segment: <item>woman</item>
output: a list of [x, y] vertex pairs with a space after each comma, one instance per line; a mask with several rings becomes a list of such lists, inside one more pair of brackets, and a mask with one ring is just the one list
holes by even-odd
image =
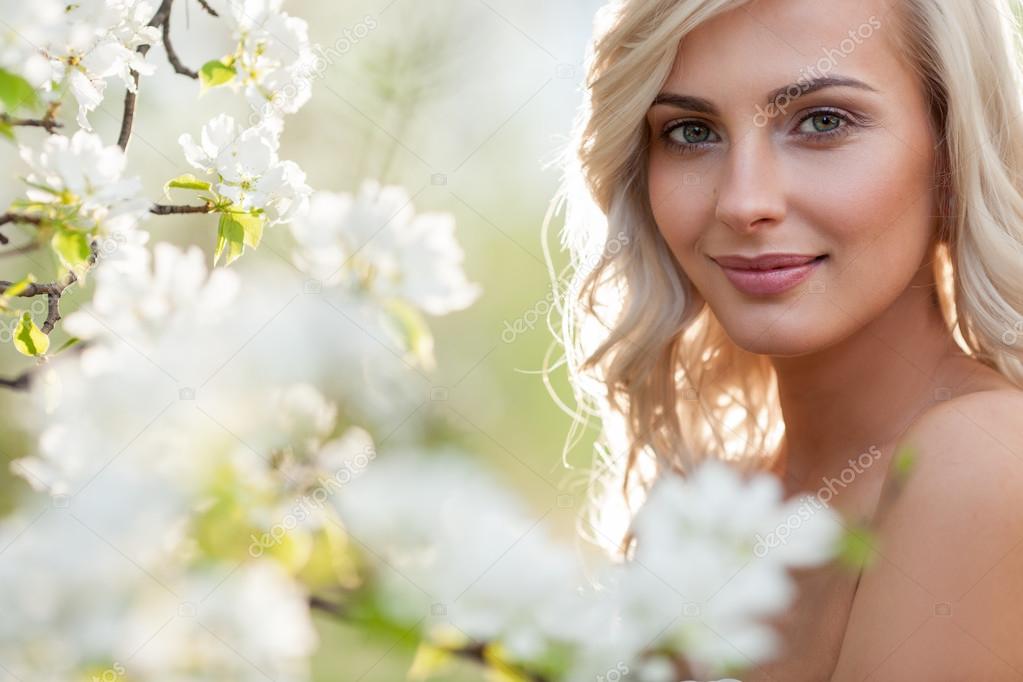
[[[595, 475], [628, 494], [646, 489], [660, 470], [688, 471], [703, 456], [727, 458], [748, 471], [768, 469], [783, 477], [786, 493], [821, 494], [852, 523], [874, 523], [873, 560], [860, 574], [832, 566], [799, 575], [800, 599], [779, 627], [786, 646], [775, 661], [743, 675], [742, 680], [1023, 680], [1023, 303], [1023, 129], [1018, 29], [1010, 0], [622, 0], [603, 10], [588, 65], [587, 94], [555, 208], [567, 204], [563, 242], [571, 250], [575, 278], [562, 308], [566, 357], [580, 404], [603, 417], [606, 452]], [[910, 477], [901, 479], [903, 446], [916, 453]]]

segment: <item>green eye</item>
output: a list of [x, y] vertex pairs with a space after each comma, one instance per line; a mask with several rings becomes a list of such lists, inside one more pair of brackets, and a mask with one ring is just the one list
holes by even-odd
[[686, 123], [681, 126], [685, 142], [692, 144], [698, 144], [706, 141], [710, 131], [707, 127], [697, 123]]
[[823, 133], [832, 131], [839, 127], [842, 123], [842, 119], [833, 113], [818, 113], [805, 120], [813, 123], [814, 131]]

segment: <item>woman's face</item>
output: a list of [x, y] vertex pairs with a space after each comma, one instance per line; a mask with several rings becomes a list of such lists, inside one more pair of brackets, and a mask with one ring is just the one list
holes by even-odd
[[[934, 138], [923, 89], [914, 73], [899, 60], [891, 38], [899, 28], [886, 0], [760, 0], [718, 16], [683, 39], [675, 67], [647, 117], [650, 132], [649, 187], [651, 206], [659, 230], [686, 274], [733, 340], [748, 351], [779, 356], [801, 355], [837, 343], [879, 316], [926, 270], [935, 227]], [[764, 274], [726, 267], [726, 255], [751, 257], [781, 253], [823, 258], [806, 265]], [[829, 78], [834, 84], [816, 89], [807, 84]], [[769, 103], [768, 95], [790, 84], [795, 84]]]

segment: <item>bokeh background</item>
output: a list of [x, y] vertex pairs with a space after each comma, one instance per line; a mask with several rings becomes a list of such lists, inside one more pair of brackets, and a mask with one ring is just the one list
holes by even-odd
[[[582, 94], [584, 52], [599, 1], [549, 2], [538, 0], [286, 0], [283, 10], [308, 21], [311, 41], [328, 66], [313, 83], [313, 100], [287, 119], [279, 154], [304, 168], [311, 188], [351, 192], [367, 177], [407, 189], [418, 212], [441, 211], [454, 214], [468, 277], [481, 285], [484, 294], [469, 310], [428, 320], [435, 336], [436, 371], [412, 381], [414, 395], [394, 396], [395, 411], [381, 435], [388, 439], [417, 439], [457, 445], [488, 462], [500, 478], [520, 490], [537, 512], [554, 508], [548, 519], [569, 540], [580, 507], [593, 434], [588, 431], [561, 461], [570, 421], [549, 396], [539, 373], [552, 340], [544, 321], [552, 290], [539, 229], [560, 176], [551, 163], [565, 144]], [[155, 45], [148, 58], [161, 67], [157, 75], [143, 80], [128, 157], [130, 170], [143, 178], [149, 197], [159, 201], [164, 181], [189, 170], [176, 138], [182, 131], [197, 135], [202, 123], [223, 110], [243, 119], [248, 113], [241, 98], [221, 88], [197, 97], [198, 83], [170, 72], [161, 45]], [[415, 641], [398, 633], [367, 635], [318, 617], [322, 646], [314, 662], [315, 680], [385, 682], [403, 679], [413, 657]], [[175, 3], [171, 22], [173, 42], [181, 59], [193, 68], [230, 50], [228, 31], [191, 2]], [[5, 462], [30, 453], [23, 427], [41, 417], [16, 394], [2, 392], [0, 406], [7, 418], [0, 421], [0, 492], [6, 509], [25, 485], [10, 475]], [[174, 216], [148, 222], [154, 240], [199, 245], [212, 256], [217, 224], [209, 216]], [[232, 267], [290, 267], [284, 227], [267, 232], [262, 247]], [[103, 139], [116, 140], [124, 93], [113, 81], [101, 108], [90, 117]], [[55, 272], [52, 264], [37, 254], [0, 259], [0, 279], [14, 279], [29, 271], [45, 282]], [[0, 346], [0, 372], [12, 377], [30, 362], [5, 343]], [[450, 680], [482, 680], [482, 671], [466, 663], [450, 673]], [[88, 287], [68, 294], [61, 305], [65, 316], [90, 295]], [[287, 324], [288, 311], [280, 314], [268, 302], [266, 329]], [[13, 145], [1, 145], [0, 161], [7, 169], [18, 162]], [[565, 400], [571, 397], [562, 370], [554, 374], [554, 387]], [[553, 232], [549, 242], [556, 268], [565, 264]], [[6, 205], [20, 188], [0, 187], [0, 200]], [[506, 332], [515, 323], [533, 325], [520, 334]], [[53, 339], [58, 346], [66, 337], [58, 328]], [[401, 362], [382, 353], [381, 362]]]

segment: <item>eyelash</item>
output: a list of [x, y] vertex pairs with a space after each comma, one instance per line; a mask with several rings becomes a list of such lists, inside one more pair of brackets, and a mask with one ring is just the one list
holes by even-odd
[[[819, 116], [825, 115], [834, 116], [845, 124], [829, 131], [814, 133], [797, 133], [800, 137], [807, 140], [816, 141], [836, 139], [844, 136], [852, 132], [852, 127], [859, 125], [851, 116], [835, 109], [822, 108], [809, 112], [799, 121], [797, 128], [807, 121]], [[707, 125], [701, 121], [693, 119], [684, 119], [669, 123], [661, 134], [664, 144], [671, 150], [680, 154], [686, 154], [693, 153], [713, 143], [709, 142], [695, 143], [682, 143], [673, 139], [671, 135], [674, 131], [689, 125], [699, 124], [710, 129]]]

